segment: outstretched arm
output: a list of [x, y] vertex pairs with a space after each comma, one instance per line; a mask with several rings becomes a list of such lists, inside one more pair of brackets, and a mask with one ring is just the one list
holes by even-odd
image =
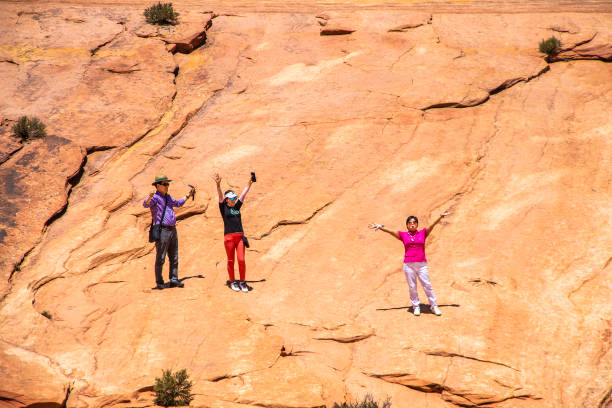
[[436, 225], [441, 221], [441, 219], [451, 214], [448, 210], [443, 213], [426, 229], [426, 233], [425, 236], [428, 237], [431, 232]]
[[171, 198], [168, 201], [168, 205], [171, 207], [181, 207], [184, 205], [194, 192], [196, 190], [192, 189], [187, 193], [187, 195], [179, 199], [175, 199]]
[[220, 184], [222, 179], [218, 173], [215, 173], [213, 177], [214, 181], [215, 181], [218, 195], [219, 203], [223, 202], [225, 200], [224, 199]]
[[250, 178], [249, 181], [247, 185], [238, 199], [242, 202], [244, 202], [244, 200], [253, 182]]
[[383, 231], [397, 239], [400, 239], [399, 234], [395, 231], [390, 230], [384, 227], [384, 225], [376, 224], [377, 223], [372, 223], [367, 226], [371, 229]]

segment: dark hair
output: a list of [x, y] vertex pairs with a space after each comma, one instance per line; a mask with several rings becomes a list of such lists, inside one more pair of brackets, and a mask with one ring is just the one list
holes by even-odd
[[406, 224], [407, 224], [412, 220], [414, 220], [418, 225], [418, 218], [415, 216], [412, 215], [410, 216], [406, 219]]

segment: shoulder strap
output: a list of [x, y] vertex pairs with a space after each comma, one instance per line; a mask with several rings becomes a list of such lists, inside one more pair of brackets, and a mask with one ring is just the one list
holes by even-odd
[[[167, 203], [167, 196], [166, 194], [165, 204], [161, 219], [160, 220], [160, 225], [162, 225], [165, 214]], [[154, 220], [152, 217], [151, 226], [155, 225], [154, 224]]]
[[165, 204], [161, 219], [160, 220], [160, 226], [163, 226], [163, 222], [167, 206], [168, 196], [168, 194], [166, 194], [165, 197]]

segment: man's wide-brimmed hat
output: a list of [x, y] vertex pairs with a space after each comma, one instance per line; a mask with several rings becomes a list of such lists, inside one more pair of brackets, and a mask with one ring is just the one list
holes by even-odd
[[155, 185], [161, 182], [170, 182], [173, 180], [168, 179], [166, 175], [162, 174], [160, 174], [155, 177], [155, 181], [151, 184], [154, 185]]

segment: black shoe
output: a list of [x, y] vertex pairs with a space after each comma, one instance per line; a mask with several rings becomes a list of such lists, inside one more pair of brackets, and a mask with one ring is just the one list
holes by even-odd
[[159, 290], [163, 290], [165, 288], [165, 284], [161, 283], [163, 284], [159, 284], [159, 283], [157, 284], [155, 289]]
[[170, 284], [171, 287], [178, 287], [183, 288], [184, 286], [184, 284], [182, 282], [178, 281], [171, 281]]

